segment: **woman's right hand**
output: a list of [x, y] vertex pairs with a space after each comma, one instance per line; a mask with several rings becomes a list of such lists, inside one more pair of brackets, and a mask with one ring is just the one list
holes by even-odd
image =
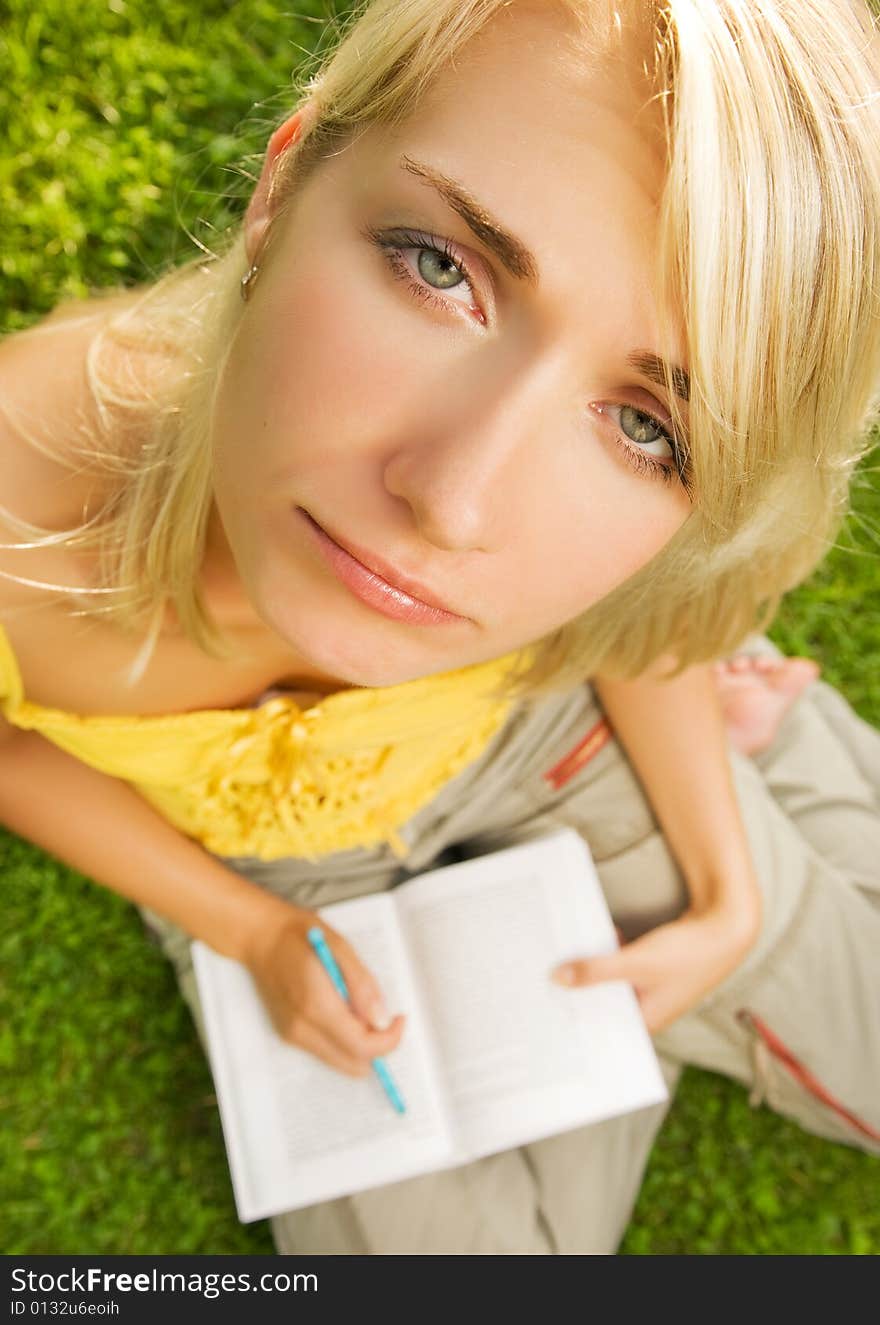
[[[378, 984], [346, 939], [314, 911], [296, 907], [279, 898], [251, 936], [244, 959], [281, 1038], [311, 1053], [335, 1069], [357, 1078], [369, 1074], [371, 1059], [391, 1052], [399, 1043], [406, 1019], [402, 1014], [389, 1019]], [[349, 1003], [340, 996], [306, 937], [309, 928], [319, 923], [348, 988]]]

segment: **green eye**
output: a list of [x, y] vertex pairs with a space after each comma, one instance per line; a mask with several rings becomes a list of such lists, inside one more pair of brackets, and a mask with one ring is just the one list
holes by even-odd
[[[615, 437], [624, 459], [637, 472], [660, 479], [669, 485], [679, 481], [693, 501], [692, 484], [688, 454], [664, 424], [650, 413], [625, 403], [603, 403], [590, 407], [598, 414], [609, 417], [614, 426]], [[667, 454], [661, 455], [646, 448], [662, 441]]]
[[[668, 433], [652, 415], [628, 405], [620, 406], [621, 411], [620, 418], [622, 426], [632, 441], [642, 445], [646, 445], [664, 438], [669, 444], [672, 451], [671, 440]], [[631, 427], [633, 432], [627, 431]]]
[[441, 289], [451, 289], [466, 279], [463, 272], [451, 258], [436, 248], [421, 248], [417, 264], [419, 273], [427, 282]]

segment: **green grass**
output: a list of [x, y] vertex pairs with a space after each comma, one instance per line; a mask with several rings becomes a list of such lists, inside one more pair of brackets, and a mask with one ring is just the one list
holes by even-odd
[[[0, 830], [4, 909], [0, 956], [0, 1250], [7, 1253], [272, 1253], [268, 1224], [240, 1225], [236, 1219], [210, 1073], [169, 966], [146, 940], [133, 907], [10, 833]], [[239, 215], [249, 180], [236, 167], [244, 152], [258, 152], [288, 103], [290, 69], [321, 32], [312, 20], [335, 7], [296, 0], [295, 8], [269, 0], [78, 0], [4, 0], [0, 60], [0, 121], [7, 126], [0, 172], [2, 331], [27, 326], [65, 297], [86, 295], [93, 287], [141, 281], [193, 252], [189, 232], [210, 246], [212, 229]], [[623, 1249], [626, 1253], [764, 1253], [867, 1254], [880, 1252], [880, 1160], [806, 1134], [765, 1109], [751, 1110], [743, 1089], [719, 1077], [688, 1070], [656, 1147]], [[840, 545], [811, 581], [791, 596], [770, 633], [783, 648], [813, 655], [864, 717], [880, 725], [880, 614], [865, 607], [880, 600], [880, 495], [875, 456], [859, 478], [855, 517]]]

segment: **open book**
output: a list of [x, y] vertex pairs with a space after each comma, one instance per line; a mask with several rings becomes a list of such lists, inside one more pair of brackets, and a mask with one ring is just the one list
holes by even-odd
[[406, 1104], [405, 1115], [395, 1112], [374, 1072], [359, 1080], [338, 1072], [278, 1036], [246, 967], [194, 941], [193, 955], [239, 1219], [244, 1222], [467, 1161], [666, 1099], [666, 1087], [631, 985], [619, 981], [568, 989], [549, 980], [550, 970], [566, 958], [613, 951], [618, 942], [589, 852], [578, 834], [566, 828], [542, 839], [415, 876], [392, 890], [323, 907], [318, 914], [347, 938], [381, 985], [389, 1011], [408, 1014], [402, 1041], [385, 1059]]

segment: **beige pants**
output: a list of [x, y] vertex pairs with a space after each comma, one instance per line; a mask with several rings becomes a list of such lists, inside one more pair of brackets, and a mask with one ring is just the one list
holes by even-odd
[[[783, 721], [773, 746], [750, 760], [731, 750], [736, 789], [764, 896], [763, 932], [749, 956], [704, 1002], [654, 1038], [671, 1095], [685, 1063], [723, 1073], [749, 1086], [754, 1103], [760, 1101], [818, 1135], [880, 1154], [880, 734], [860, 720], [837, 692], [821, 681], [811, 684]], [[386, 847], [342, 851], [313, 864], [297, 859], [269, 862], [229, 859], [231, 867], [306, 908], [392, 887], [410, 874], [432, 867], [449, 848], [464, 857], [522, 842], [565, 824], [578, 830], [590, 846], [614, 920], [630, 939], [679, 913], [687, 903], [684, 883], [634, 773], [607, 724], [590, 685], [515, 713], [479, 759], [456, 777], [401, 830], [412, 851], [405, 871]], [[614, 1253], [625, 1231], [652, 1143], [668, 1106], [656, 1106], [446, 1170], [280, 1215], [271, 1222], [279, 1252], [380, 1254], [397, 1253]], [[144, 910], [173, 963], [204, 1040], [187, 937], [179, 930]], [[764, 637], [754, 637], [748, 652], [779, 652]]]

